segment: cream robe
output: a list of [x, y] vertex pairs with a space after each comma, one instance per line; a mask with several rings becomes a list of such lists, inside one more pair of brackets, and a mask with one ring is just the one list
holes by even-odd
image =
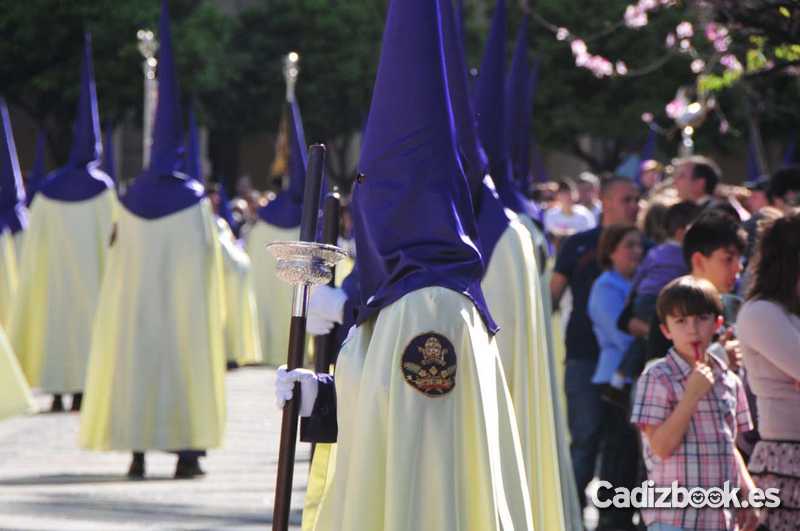
[[[558, 471], [561, 483], [561, 497], [565, 531], [583, 531], [583, 518], [574, 477], [574, 472], [569, 451], [569, 434], [567, 425], [565, 396], [563, 384], [564, 361], [563, 356], [559, 357], [554, 347], [552, 305], [549, 288], [550, 271], [546, 269], [544, 273], [537, 275], [539, 283], [534, 291], [540, 295], [535, 298], [537, 321], [544, 324], [538, 328], [544, 330], [546, 341], [545, 350], [548, 362], [549, 395], [539, 393], [542, 400], [549, 400], [552, 404]], [[534, 249], [547, 244], [541, 231], [529, 217], [520, 214], [517, 219], [527, 230], [531, 237]], [[534, 499], [534, 513], [536, 513], [536, 503]]]
[[26, 230], [22, 230], [18, 232], [13, 236], [13, 241], [16, 255], [17, 265], [19, 266], [22, 256], [22, 252]]
[[276, 366], [286, 364], [293, 290], [292, 286], [279, 279], [276, 274], [276, 260], [264, 246], [274, 241], [295, 241], [299, 239], [299, 228], [284, 229], [271, 225], [259, 219], [248, 235], [246, 248], [251, 260], [259, 321], [258, 329], [260, 334], [263, 357], [266, 364]]
[[[331, 462], [332, 474], [313, 526], [315, 530], [382, 531], [421, 530], [532, 530], [530, 506], [513, 412], [494, 341], [489, 337], [476, 309], [466, 297], [444, 288], [434, 287], [416, 290], [383, 309], [375, 319], [353, 329], [338, 358], [336, 374], [339, 436]], [[400, 365], [405, 349], [414, 338], [432, 331], [447, 337], [456, 350], [457, 366], [454, 389], [444, 396], [428, 397], [406, 382]]]
[[16, 357], [2, 327], [0, 327], [0, 420], [16, 415], [36, 412], [36, 405], [26, 380], [20, 368]]
[[69, 393], [83, 391], [91, 340], [91, 333], [111, 231], [115, 197], [114, 190], [107, 190], [88, 200], [79, 202], [54, 201], [40, 193], [31, 205], [29, 226], [26, 231], [16, 303], [9, 328], [9, 337], [30, 385], [52, 393]]
[[260, 336], [258, 332], [258, 317], [252, 276], [250, 259], [246, 252], [238, 246], [228, 224], [218, 218], [217, 223], [219, 239], [221, 246], [225, 276], [225, 285], [226, 315], [224, 331], [226, 360], [242, 365], [262, 363], [262, 354]]
[[0, 234], [0, 327], [5, 328], [9, 327], [11, 314], [14, 309], [14, 299], [18, 286], [18, 260], [14, 243], [14, 238], [9, 231], [2, 231]]
[[541, 311], [541, 287], [531, 238], [525, 227], [517, 220], [510, 222], [495, 247], [482, 282], [482, 287], [491, 312], [501, 329], [496, 338], [498, 347], [516, 412], [529, 485], [535, 528], [545, 530], [565, 528], [562, 500], [562, 486], [559, 473], [555, 429], [555, 414], [551, 398], [550, 381], [551, 370], [547, 348], [545, 325]]
[[116, 232], [116, 240], [110, 251], [92, 341], [91, 355], [81, 416], [80, 446], [94, 450], [159, 450], [204, 449], [220, 446], [223, 437], [226, 409], [224, 389], [225, 361], [223, 333], [224, 315], [224, 276], [216, 225], [208, 200], [167, 216], [153, 220], [141, 219], [121, 207]]

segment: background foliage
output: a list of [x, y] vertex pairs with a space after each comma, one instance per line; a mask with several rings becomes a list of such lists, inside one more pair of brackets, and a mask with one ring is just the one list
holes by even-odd
[[[634, 30], [620, 23], [630, 0], [539, 0], [534, 3], [534, 19], [529, 29], [530, 57], [539, 61], [539, 85], [535, 100], [533, 127], [542, 148], [570, 152], [596, 170], [612, 170], [626, 153], [640, 150], [648, 131], [641, 114], [651, 112], [659, 124], [670, 129], [664, 110], [679, 86], [694, 85], [698, 79], [689, 67], [691, 57], [666, 51], [663, 39], [683, 19], [696, 24], [709, 15], [732, 28], [732, 50], [748, 69], [735, 79], [705, 77], [730, 123], [730, 132], [723, 135], [713, 117], [698, 131], [698, 150], [742, 150], [754, 118], [765, 140], [784, 141], [798, 124], [798, 62], [800, 55], [797, 5], [770, 0], [688, 1], [652, 13], [648, 26]], [[343, 182], [353, 175], [345, 160], [365, 122], [380, 46], [387, 0], [263, 0], [234, 15], [224, 14], [213, 0], [170, 0], [176, 55], [185, 102], [192, 101], [202, 123], [210, 129], [210, 155], [215, 175], [238, 175], [238, 146], [244, 138], [277, 130], [285, 92], [280, 59], [291, 50], [301, 53], [301, 73], [297, 90], [308, 141], [326, 141], [331, 148], [329, 174]], [[142, 102], [141, 57], [137, 49], [136, 29], [157, 26], [158, 2], [154, 0], [0, 0], [0, 93], [31, 116], [46, 132], [56, 161], [66, 159], [77, 92], [83, 30], [93, 34], [95, 71], [103, 121], [140, 120]], [[549, 27], [564, 27], [584, 40], [593, 52], [628, 65], [631, 75], [597, 79], [590, 71], [576, 67], [568, 41], [558, 41]], [[470, 66], [478, 66], [494, 2], [490, 0], [464, 0], [467, 49]], [[510, 0], [509, 59], [523, 7]], [[674, 155], [677, 135], [660, 137], [659, 148], [662, 155]]]

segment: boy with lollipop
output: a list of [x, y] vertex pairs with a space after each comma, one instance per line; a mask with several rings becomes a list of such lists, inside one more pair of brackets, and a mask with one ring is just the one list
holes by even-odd
[[[727, 481], [731, 488], [741, 487], [739, 500], [748, 495], [754, 485], [735, 443], [736, 433], [752, 430], [752, 423], [743, 384], [721, 356], [708, 348], [717, 329], [721, 326], [723, 309], [719, 294], [710, 281], [690, 276], [682, 276], [663, 287], [656, 302], [661, 331], [674, 344], [665, 357], [649, 364], [638, 381], [631, 422], [641, 431], [645, 462], [649, 479], [658, 487], [671, 487], [673, 482], [689, 490], [698, 487], [704, 489], [723, 488]], [[650, 531], [693, 529], [714, 530], [755, 529], [759, 514], [752, 509], [739, 509], [735, 515], [731, 508], [693, 507], [677, 508], [674, 503], [672, 509], [643, 509], [642, 516]]]

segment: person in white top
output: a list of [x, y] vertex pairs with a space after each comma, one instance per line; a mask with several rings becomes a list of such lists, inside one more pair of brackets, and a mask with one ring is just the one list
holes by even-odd
[[585, 207], [576, 203], [576, 195], [575, 186], [572, 181], [566, 180], [559, 183], [557, 195], [557, 204], [546, 211], [544, 217], [544, 229], [557, 240], [595, 227], [596, 221], [594, 215]]
[[595, 224], [598, 222], [602, 213], [602, 204], [599, 199], [600, 183], [599, 178], [594, 174], [585, 170], [577, 177], [577, 203], [588, 209], [594, 217]]

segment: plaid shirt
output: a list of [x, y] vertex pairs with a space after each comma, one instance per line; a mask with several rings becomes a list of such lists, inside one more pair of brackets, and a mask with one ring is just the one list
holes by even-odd
[[[728, 480], [732, 488], [739, 486], [739, 472], [734, 452], [736, 434], [753, 428], [743, 384], [737, 375], [717, 356], [707, 353], [715, 381], [711, 390], [698, 403], [687, 431], [681, 443], [667, 459], [661, 459], [651, 452], [648, 440], [642, 431], [643, 452], [649, 479], [655, 482], [655, 487], [670, 487], [673, 480], [686, 489], [720, 487]], [[657, 426], [666, 421], [684, 395], [686, 381], [693, 369], [673, 348], [666, 356], [648, 365], [637, 383], [631, 422], [641, 428], [647, 425]], [[736, 529], [733, 509], [688, 508], [648, 509], [642, 511], [644, 522], [649, 525], [657, 522], [688, 529], [713, 531]]]

